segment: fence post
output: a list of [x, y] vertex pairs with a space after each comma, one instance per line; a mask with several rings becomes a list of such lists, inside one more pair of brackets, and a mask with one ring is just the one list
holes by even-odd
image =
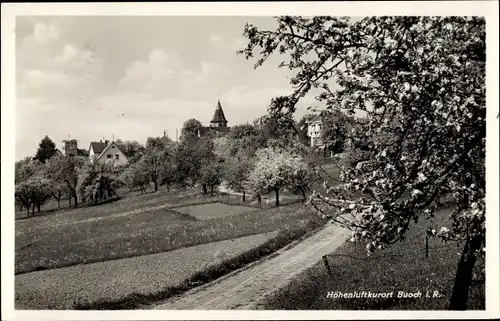
[[332, 276], [332, 272], [326, 255], [323, 256], [323, 261], [326, 268], [330, 276], [331, 274]]
[[429, 237], [430, 236], [426, 235], [425, 242], [425, 249], [426, 257], [430, 256], [429, 255], [429, 246], [428, 241]]

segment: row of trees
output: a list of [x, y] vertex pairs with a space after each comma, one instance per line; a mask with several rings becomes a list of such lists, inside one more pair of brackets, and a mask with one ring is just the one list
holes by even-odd
[[248, 193], [255, 193], [260, 203], [261, 195], [273, 192], [276, 197], [276, 205], [279, 205], [279, 193], [284, 190], [300, 194], [305, 198], [309, 187], [318, 177], [313, 173], [307, 139], [301, 140], [300, 136], [308, 129], [303, 126], [311, 116], [307, 115], [299, 123], [290, 118], [282, 121], [268, 115], [256, 119], [253, 123], [234, 126], [227, 134], [208, 133], [201, 138], [196, 134], [202, 123], [195, 119], [189, 119], [184, 123], [179, 143], [163, 138], [148, 138], [144, 146], [135, 141], [118, 142], [125, 146], [125, 153], [128, 159], [128, 165], [116, 166], [112, 163], [100, 164], [90, 163], [86, 157], [63, 156], [53, 152], [55, 145], [48, 137], [42, 139], [37, 154], [33, 159], [27, 158], [16, 163], [16, 198], [20, 206], [34, 214], [35, 209], [40, 210], [40, 206], [49, 199], [56, 199], [59, 208], [62, 199], [67, 199], [70, 206], [77, 207], [80, 202], [96, 203], [104, 199], [117, 195], [116, 189], [125, 185], [129, 190], [138, 189], [144, 194], [151, 185], [155, 192], [163, 184], [168, 190], [174, 185], [184, 187], [199, 185], [205, 194], [213, 194], [215, 189], [224, 181], [229, 189], [242, 193], [244, 202]]
[[34, 214], [36, 208], [39, 212], [42, 204], [51, 198], [55, 199], [58, 203], [60, 209], [60, 203], [63, 197], [67, 197], [70, 203], [74, 202], [74, 207], [78, 206], [78, 198], [77, 187], [79, 176], [79, 169], [83, 168], [83, 165], [86, 160], [79, 157], [66, 157], [57, 155], [47, 159], [46, 158], [44, 163], [37, 159], [27, 158], [16, 163], [15, 170], [15, 183], [16, 181], [15, 193], [16, 199], [22, 208], [26, 208], [27, 214]]

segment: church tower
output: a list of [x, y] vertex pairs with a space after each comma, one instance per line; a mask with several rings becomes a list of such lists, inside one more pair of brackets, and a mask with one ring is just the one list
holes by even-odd
[[213, 127], [226, 128], [227, 126], [228, 121], [226, 120], [219, 98], [218, 100], [215, 112], [212, 120], [210, 123], [210, 127]]

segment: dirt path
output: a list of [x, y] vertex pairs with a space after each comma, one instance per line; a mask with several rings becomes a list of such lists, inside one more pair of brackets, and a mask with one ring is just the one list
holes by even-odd
[[174, 310], [181, 309], [203, 309], [208, 310], [215, 309], [219, 310], [232, 309], [258, 309], [263, 298], [268, 294], [285, 285], [296, 275], [321, 260], [322, 256], [332, 252], [345, 241], [350, 232], [333, 224], [329, 224], [322, 230], [290, 248], [285, 248], [278, 252], [276, 256], [250, 266], [206, 285], [196, 288], [181, 295], [145, 308]]

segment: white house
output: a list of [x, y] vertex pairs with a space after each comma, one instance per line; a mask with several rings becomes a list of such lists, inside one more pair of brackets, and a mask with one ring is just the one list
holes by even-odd
[[310, 146], [313, 147], [320, 147], [320, 148], [324, 147], [324, 144], [322, 136], [322, 121], [320, 117], [316, 117], [308, 123], [308, 127], [307, 134], [310, 138]]
[[129, 161], [125, 155], [125, 146], [114, 142], [110, 142], [106, 140], [105, 142], [91, 142], [89, 149], [89, 157], [91, 162], [101, 163], [112, 162], [117, 165], [122, 165], [127, 163]]

